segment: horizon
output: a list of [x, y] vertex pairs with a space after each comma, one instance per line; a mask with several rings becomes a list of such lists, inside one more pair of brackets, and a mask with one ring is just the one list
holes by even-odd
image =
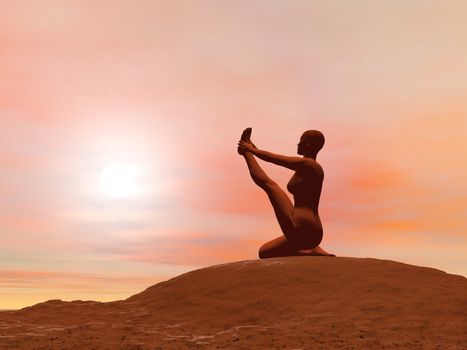
[[[375, 260], [395, 262], [398, 263], [402, 263], [402, 264], [411, 266], [425, 268], [434, 269], [438, 271], [444, 272], [446, 272], [441, 270], [434, 268], [409, 264], [407, 264], [403, 262], [392, 260], [385, 259], [369, 258]], [[258, 259], [249, 259], [245, 260], [231, 262], [229, 262], [226, 264], [237, 263], [243, 261], [251, 261], [260, 260]], [[83, 301], [95, 301], [93, 300], [65, 300], [57, 299], [64, 302]], [[17, 311], [21, 309], [0, 309], [0, 313], [2, 311]], [[221, 263], [223, 264], [218, 264], [201, 268], [199, 269], [209, 268], [213, 266], [227, 265], [225, 264], [227, 263]], [[348, 256], [340, 256], [336, 258], [354, 258], [356, 257]], [[152, 286], [149, 286], [143, 290], [139, 291], [135, 294], [143, 292], [143, 291]], [[359, 257], [356, 259], [368, 259], [368, 258], [364, 257]], [[466, 276], [454, 274], [449, 274], [463, 277], [467, 277]], [[112, 302], [118, 300], [110, 300], [106, 302]], [[326, 257], [326, 259], [332, 259], [332, 257]], [[173, 276], [173, 278], [180, 276], [180, 275], [176, 276]], [[165, 281], [161, 281], [156, 284], [163, 282]], [[28, 305], [30, 306], [25, 306], [27, 307], [32, 306], [34, 305]], [[311, 260], [314, 257], [310, 257]], [[121, 300], [125, 300], [123, 299], [118, 299]], [[190, 270], [193, 271], [195, 270]], [[189, 272], [191, 271], [186, 271]], [[51, 300], [46, 300], [49, 301]]]
[[[326, 140], [316, 159], [325, 172], [318, 212], [325, 232], [320, 247], [335, 255], [387, 259], [467, 276], [466, 166], [462, 162], [467, 144], [467, 108], [464, 101], [467, 88], [467, 1], [449, 5], [416, 0], [409, 3], [324, 0], [292, 3], [283, 1], [199, 2], [123, 1], [110, 7], [103, 3], [44, 1], [39, 4], [26, 0], [0, 4], [0, 38], [3, 48], [0, 63], [0, 119], [0, 309], [19, 309], [52, 299], [109, 301], [124, 299], [148, 287], [194, 269], [241, 260], [258, 259], [258, 247], [282, 234], [266, 195], [251, 180], [243, 158], [237, 154], [237, 143], [244, 128], [252, 126], [252, 141], [262, 150], [293, 157], [302, 132], [311, 129], [322, 131]], [[285, 190], [293, 171], [260, 161], [267, 174]]]

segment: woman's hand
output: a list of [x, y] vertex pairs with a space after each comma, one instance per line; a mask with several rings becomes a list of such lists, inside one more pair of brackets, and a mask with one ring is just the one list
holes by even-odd
[[251, 142], [252, 141], [248, 142], [240, 140], [238, 143], [238, 149], [237, 149], [239, 154], [243, 155], [247, 152], [253, 152], [253, 151], [258, 148]]

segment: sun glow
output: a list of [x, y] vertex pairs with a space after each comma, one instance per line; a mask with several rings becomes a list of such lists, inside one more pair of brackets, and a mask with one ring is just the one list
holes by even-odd
[[112, 198], [126, 198], [137, 192], [138, 182], [138, 168], [128, 163], [119, 163], [112, 163], [106, 166], [100, 175], [99, 186], [100, 190]]

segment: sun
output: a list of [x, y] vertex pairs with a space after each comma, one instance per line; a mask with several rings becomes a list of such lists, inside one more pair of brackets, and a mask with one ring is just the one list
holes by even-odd
[[137, 185], [138, 169], [133, 165], [122, 162], [115, 162], [106, 166], [101, 173], [99, 181], [99, 187], [102, 192], [113, 198], [127, 198], [136, 192], [138, 186]]

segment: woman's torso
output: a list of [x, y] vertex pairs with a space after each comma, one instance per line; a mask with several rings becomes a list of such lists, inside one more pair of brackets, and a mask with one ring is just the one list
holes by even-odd
[[299, 227], [302, 224], [309, 225], [311, 224], [317, 228], [322, 230], [321, 222], [319, 217], [318, 210], [319, 203], [324, 175], [324, 173], [320, 165], [316, 162], [312, 167], [308, 166], [296, 171], [288, 183], [287, 186], [288, 191], [294, 196], [294, 218]]

